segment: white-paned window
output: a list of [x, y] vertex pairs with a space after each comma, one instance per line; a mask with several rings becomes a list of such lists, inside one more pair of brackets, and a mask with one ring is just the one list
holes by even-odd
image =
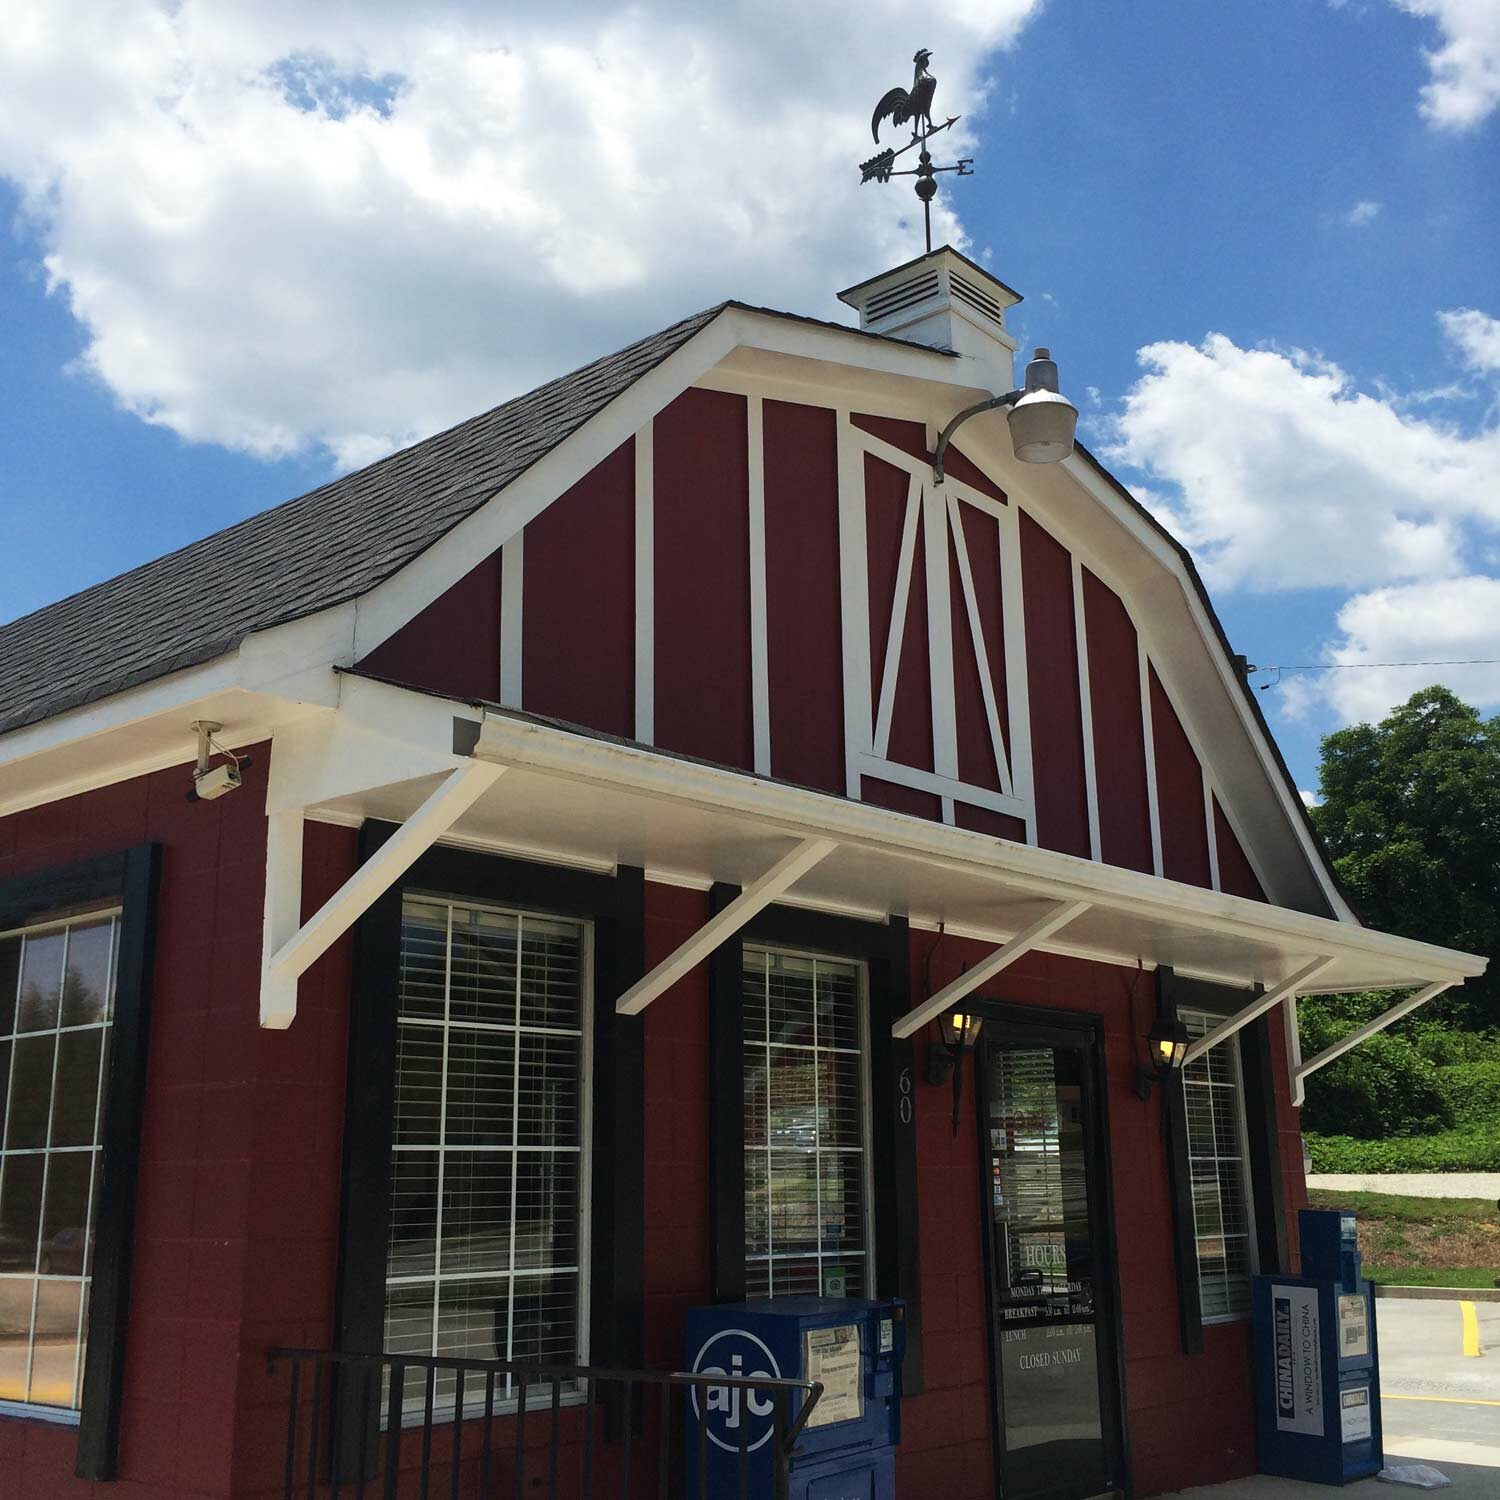
[[[1248, 1316], [1251, 1299], [1250, 1277], [1255, 1273], [1255, 1245], [1247, 1155], [1245, 1113], [1237, 1037], [1215, 1046], [1184, 1069], [1183, 1077], [1202, 1317], [1207, 1322]], [[1223, 1020], [1220, 1016], [1184, 1010], [1179, 1015], [1193, 1038], [1203, 1037]]]
[[0, 1400], [74, 1410], [80, 1406], [105, 1091], [119, 922], [116, 912], [101, 912], [0, 935]]
[[[580, 1363], [585, 1355], [589, 1098], [590, 929], [584, 923], [471, 904], [409, 896], [403, 903], [397, 1036], [393, 1165], [386, 1305], [386, 1352], [561, 1364]], [[422, 1401], [424, 1376], [408, 1373], [407, 1402]], [[452, 1379], [439, 1379], [436, 1400], [453, 1402]]]
[[869, 1296], [873, 1280], [870, 1202], [865, 970], [859, 963], [748, 946], [744, 951], [744, 1120], [747, 1295], [754, 1298], [806, 1294]]

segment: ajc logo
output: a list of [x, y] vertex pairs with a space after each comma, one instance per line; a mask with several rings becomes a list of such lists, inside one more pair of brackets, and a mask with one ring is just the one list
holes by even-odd
[[[716, 1386], [708, 1388], [706, 1396], [707, 1417], [699, 1407], [699, 1387], [692, 1390], [694, 1412], [705, 1424], [710, 1440], [726, 1452], [739, 1453], [741, 1444], [740, 1425], [746, 1423], [746, 1451], [756, 1451], [772, 1436], [774, 1404], [771, 1393], [738, 1387]], [[744, 1378], [780, 1379], [779, 1366], [767, 1346], [753, 1334], [739, 1329], [724, 1329], [707, 1340], [699, 1350], [693, 1364], [693, 1373]]]

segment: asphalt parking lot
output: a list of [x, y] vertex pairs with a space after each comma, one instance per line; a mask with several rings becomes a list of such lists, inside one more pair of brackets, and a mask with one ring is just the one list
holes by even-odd
[[1500, 1497], [1500, 1303], [1384, 1298], [1377, 1299], [1377, 1325], [1381, 1356], [1382, 1406], [1386, 1452], [1442, 1465], [1445, 1461], [1494, 1468], [1493, 1495]]

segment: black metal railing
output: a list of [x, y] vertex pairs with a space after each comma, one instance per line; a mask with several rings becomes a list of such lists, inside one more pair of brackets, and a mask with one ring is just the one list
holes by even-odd
[[[270, 1378], [286, 1382], [286, 1430], [282, 1493], [285, 1500], [485, 1500], [505, 1496], [535, 1500], [628, 1500], [631, 1494], [678, 1500], [691, 1489], [697, 1500], [788, 1500], [790, 1456], [824, 1388], [819, 1383], [754, 1376], [530, 1365], [519, 1362], [276, 1348], [267, 1357]], [[752, 1443], [748, 1418], [730, 1427], [737, 1449], [709, 1430], [710, 1393], [746, 1412], [753, 1394], [771, 1402], [769, 1433]], [[689, 1402], [696, 1406], [700, 1420], [689, 1423]]]

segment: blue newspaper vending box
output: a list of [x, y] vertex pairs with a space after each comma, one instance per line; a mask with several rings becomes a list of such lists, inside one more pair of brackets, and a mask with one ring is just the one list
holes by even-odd
[[[798, 1439], [790, 1467], [790, 1500], [894, 1500], [894, 1451], [900, 1436], [901, 1367], [905, 1346], [904, 1306], [900, 1300], [881, 1302], [829, 1297], [793, 1297], [694, 1308], [687, 1317], [688, 1367], [693, 1373], [819, 1381], [825, 1390]], [[684, 1451], [687, 1500], [739, 1500], [741, 1445], [749, 1455], [750, 1472], [746, 1492], [754, 1500], [773, 1495], [773, 1407], [770, 1398], [730, 1387], [694, 1390], [686, 1408]], [[794, 1403], [790, 1416], [794, 1422], [801, 1407]], [[707, 1479], [700, 1489], [700, 1465]]]
[[1338, 1211], [1302, 1210], [1299, 1216], [1303, 1276], [1257, 1276], [1254, 1283], [1258, 1465], [1263, 1473], [1338, 1485], [1376, 1473], [1383, 1465], [1378, 1358], [1374, 1301], [1371, 1286], [1362, 1276], [1354, 1215]]

